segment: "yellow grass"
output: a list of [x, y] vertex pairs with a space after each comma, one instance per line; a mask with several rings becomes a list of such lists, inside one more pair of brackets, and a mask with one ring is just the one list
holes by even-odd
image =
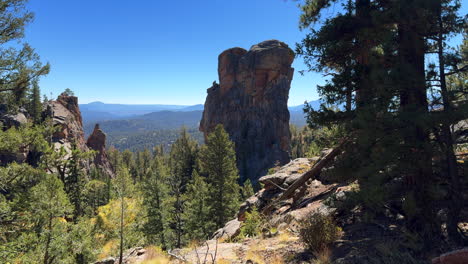
[[170, 259], [168, 255], [160, 248], [156, 246], [150, 246], [145, 248], [146, 250], [145, 259], [140, 263], [143, 264], [168, 264], [170, 263]]
[[332, 263], [331, 256], [331, 251], [328, 247], [324, 247], [324, 248], [320, 250], [315, 252], [316, 260], [312, 263], [317, 264], [330, 264]]

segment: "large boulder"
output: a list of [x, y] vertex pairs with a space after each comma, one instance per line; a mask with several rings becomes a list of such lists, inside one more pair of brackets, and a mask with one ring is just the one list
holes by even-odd
[[5, 130], [6, 130], [12, 127], [19, 127], [28, 123], [27, 115], [27, 111], [23, 108], [21, 108], [15, 113], [8, 113], [7, 108], [7, 106], [3, 104], [0, 104], [0, 129]]
[[432, 264], [464, 264], [468, 263], [468, 248], [464, 248], [459, 250], [453, 251], [442, 255], [432, 260]]
[[240, 48], [232, 48], [221, 53], [218, 58], [218, 64], [219, 86], [216, 82], [209, 89], [200, 126], [200, 130], [207, 136], [218, 124], [222, 124], [235, 144], [237, 159], [237, 163], [242, 181], [250, 179], [255, 183], [261, 175], [265, 175], [268, 169], [276, 164], [283, 165], [290, 161], [290, 148], [289, 113], [287, 105], [289, 91], [294, 70], [291, 66], [294, 59], [294, 53], [285, 43], [275, 40], [268, 40], [251, 47], [250, 51]]
[[225, 226], [216, 231], [213, 235], [213, 238], [216, 239], [229, 240], [235, 237], [240, 234], [241, 230], [241, 223], [242, 222], [237, 219], [233, 219], [225, 224]]

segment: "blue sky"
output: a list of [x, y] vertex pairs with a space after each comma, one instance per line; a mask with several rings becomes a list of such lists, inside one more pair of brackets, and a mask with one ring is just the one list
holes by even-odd
[[[99, 101], [110, 103], [149, 104], [181, 104], [188, 105], [204, 103], [207, 88], [217, 79], [217, 57], [223, 50], [237, 46], [248, 49], [252, 45], [267, 39], [277, 39], [285, 42], [292, 47], [304, 37], [305, 33], [298, 29], [299, 10], [295, 1], [287, 0], [187, 0], [171, 1], [149, 0], [30, 0], [28, 7], [35, 15], [35, 21], [27, 27], [26, 39], [36, 50], [42, 60], [50, 62], [52, 67], [51, 73], [41, 80], [41, 88], [44, 94], [56, 96], [66, 88], [71, 88], [79, 98], [80, 103]], [[312, 73], [302, 76], [296, 71], [306, 69], [301, 58], [296, 58], [293, 66], [296, 70], [290, 93], [289, 105], [301, 104], [306, 100], [313, 100], [319, 98], [314, 87], [324, 82], [320, 74]]]

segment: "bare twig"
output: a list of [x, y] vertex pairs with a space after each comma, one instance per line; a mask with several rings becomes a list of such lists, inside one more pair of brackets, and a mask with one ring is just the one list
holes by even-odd
[[204, 260], [203, 264], [206, 264], [206, 260], [209, 252], [209, 245], [207, 241], [205, 241], [207, 248]]
[[177, 255], [177, 254], [171, 252], [171, 250], [169, 250], [168, 253], [169, 255], [179, 260], [184, 262], [188, 262], [185, 258], [185, 257]]

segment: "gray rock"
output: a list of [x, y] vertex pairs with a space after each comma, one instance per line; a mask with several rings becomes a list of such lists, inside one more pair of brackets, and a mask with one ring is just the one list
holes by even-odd
[[27, 116], [23, 113], [19, 112], [20, 113], [12, 114], [6, 114], [2, 116], [0, 116], [0, 122], [3, 123], [3, 128], [6, 129], [13, 127], [19, 127], [23, 125], [27, 124], [28, 120], [26, 117]]
[[241, 223], [238, 219], [234, 219], [228, 222], [227, 222], [225, 226], [216, 231], [213, 235], [213, 239], [224, 239], [228, 240], [233, 238], [240, 234]]
[[311, 165], [314, 161], [314, 159], [303, 158], [299, 158], [290, 162], [279, 169], [276, 173], [269, 175], [263, 176], [258, 181], [264, 185], [265, 190], [278, 189], [285, 189], [297, 180], [311, 168]]
[[110, 258], [107, 258], [103, 260], [96, 262], [94, 263], [97, 264], [112, 264], [116, 263], [116, 259], [112, 257], [108, 257]]

